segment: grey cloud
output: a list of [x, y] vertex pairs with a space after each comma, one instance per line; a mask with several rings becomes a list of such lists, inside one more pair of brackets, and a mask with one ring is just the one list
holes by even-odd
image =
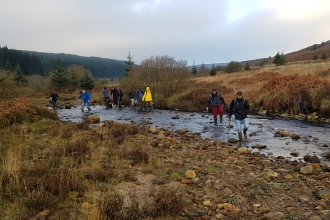
[[[186, 60], [189, 64], [196, 63], [207, 63], [228, 62], [232, 60], [240, 61], [272, 56], [278, 51], [282, 50], [286, 53], [326, 40], [330, 33], [328, 25], [329, 16], [325, 14], [309, 21], [295, 21], [279, 20], [276, 14], [271, 11], [257, 11], [227, 25], [227, 11], [228, 1], [211, 0], [207, 1], [193, 0], [179, 0], [155, 1], [151, 0], [93, 1], [63, 0], [49, 1], [28, 0], [30, 1], [6, 1], [1, 4], [5, 9], [0, 15], [0, 24], [1, 32], [0, 46], [6, 45], [10, 48], [58, 53], [67, 53], [88, 56], [94, 56], [125, 60], [129, 49], [135, 62], [139, 63], [144, 59], [157, 55], [168, 55], [178, 59]], [[139, 3], [146, 5], [138, 10], [134, 5]]]

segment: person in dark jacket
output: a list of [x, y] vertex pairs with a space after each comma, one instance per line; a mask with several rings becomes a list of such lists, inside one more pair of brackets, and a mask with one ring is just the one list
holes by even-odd
[[136, 92], [133, 88], [128, 94], [131, 101], [131, 105], [134, 106], [135, 102]]
[[247, 118], [247, 116], [250, 110], [250, 106], [247, 100], [243, 97], [243, 93], [240, 91], [237, 92], [237, 97], [232, 100], [230, 105], [229, 108], [229, 121], [233, 113], [235, 116], [235, 123], [237, 128], [239, 140], [242, 141], [243, 137], [242, 136], [242, 129], [241, 122], [243, 122], [244, 126], [243, 132], [245, 138], [248, 138], [247, 132], [249, 125]]
[[110, 96], [113, 95], [113, 101], [115, 106], [119, 105], [118, 104], [118, 91], [116, 87], [114, 87], [111, 89]]
[[121, 108], [122, 103], [123, 93], [121, 89], [118, 89], [117, 95], [119, 100], [118, 101], [118, 107]]
[[59, 96], [55, 90], [53, 92], [49, 97], [49, 102], [52, 104], [53, 108], [56, 108], [57, 104], [57, 101], [60, 99]]
[[219, 112], [220, 116], [220, 123], [224, 122], [223, 121], [224, 107], [227, 108], [227, 106], [224, 99], [221, 94], [216, 91], [216, 89], [212, 89], [212, 91], [208, 99], [207, 104], [206, 111], [209, 111], [209, 106], [213, 105], [212, 106], [214, 121], [214, 125], [217, 125], [217, 115]]

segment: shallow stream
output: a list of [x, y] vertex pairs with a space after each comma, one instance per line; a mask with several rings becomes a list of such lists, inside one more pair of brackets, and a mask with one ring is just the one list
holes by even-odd
[[[266, 145], [266, 149], [258, 149], [263, 153], [271, 157], [284, 156], [291, 160], [298, 159], [302, 159], [306, 154], [318, 156], [322, 161], [330, 165], [330, 162], [322, 155], [330, 151], [330, 125], [318, 125], [296, 120], [266, 118], [262, 117], [249, 115], [250, 125], [248, 134], [255, 133], [249, 137], [252, 142], [244, 142], [242, 145], [250, 148], [257, 145]], [[149, 124], [157, 128], [163, 128], [174, 131], [186, 128], [193, 133], [200, 133], [202, 137], [218, 140], [226, 141], [230, 138], [237, 138], [236, 127], [228, 128], [228, 117], [224, 115], [224, 123], [217, 126], [213, 126], [213, 117], [211, 113], [201, 112], [196, 112], [192, 113], [176, 111], [158, 110], [157, 109], [152, 112], [140, 112], [131, 108], [123, 108], [121, 109], [115, 108], [107, 110], [102, 106], [93, 106], [90, 113], [82, 113], [80, 107], [69, 109], [57, 109], [59, 116], [63, 121], [81, 122], [86, 115], [95, 115], [99, 116], [102, 122], [109, 120], [122, 123]], [[277, 131], [286, 131], [290, 133], [299, 135], [301, 139], [294, 140], [290, 137], [273, 137]], [[291, 156], [290, 153], [297, 153], [300, 155], [296, 157]]]

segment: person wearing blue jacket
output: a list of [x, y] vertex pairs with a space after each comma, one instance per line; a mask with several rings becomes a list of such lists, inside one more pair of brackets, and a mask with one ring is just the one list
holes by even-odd
[[90, 102], [91, 96], [86, 90], [82, 90], [82, 93], [77, 97], [82, 99], [82, 106], [81, 111], [84, 112], [84, 107], [86, 106], [88, 109], [88, 111], [91, 111], [90, 106]]

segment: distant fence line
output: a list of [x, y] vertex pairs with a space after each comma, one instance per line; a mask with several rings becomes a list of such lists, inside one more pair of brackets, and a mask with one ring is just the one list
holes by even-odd
[[311, 60], [309, 61], [303, 61], [289, 62], [284, 65], [280, 65], [270, 64], [262, 66], [261, 68], [266, 69], [284, 68], [294, 68], [301, 67], [305, 65], [312, 65], [316, 67], [321, 67], [330, 65], [330, 61], [321, 61], [319, 60], [315, 61]]

